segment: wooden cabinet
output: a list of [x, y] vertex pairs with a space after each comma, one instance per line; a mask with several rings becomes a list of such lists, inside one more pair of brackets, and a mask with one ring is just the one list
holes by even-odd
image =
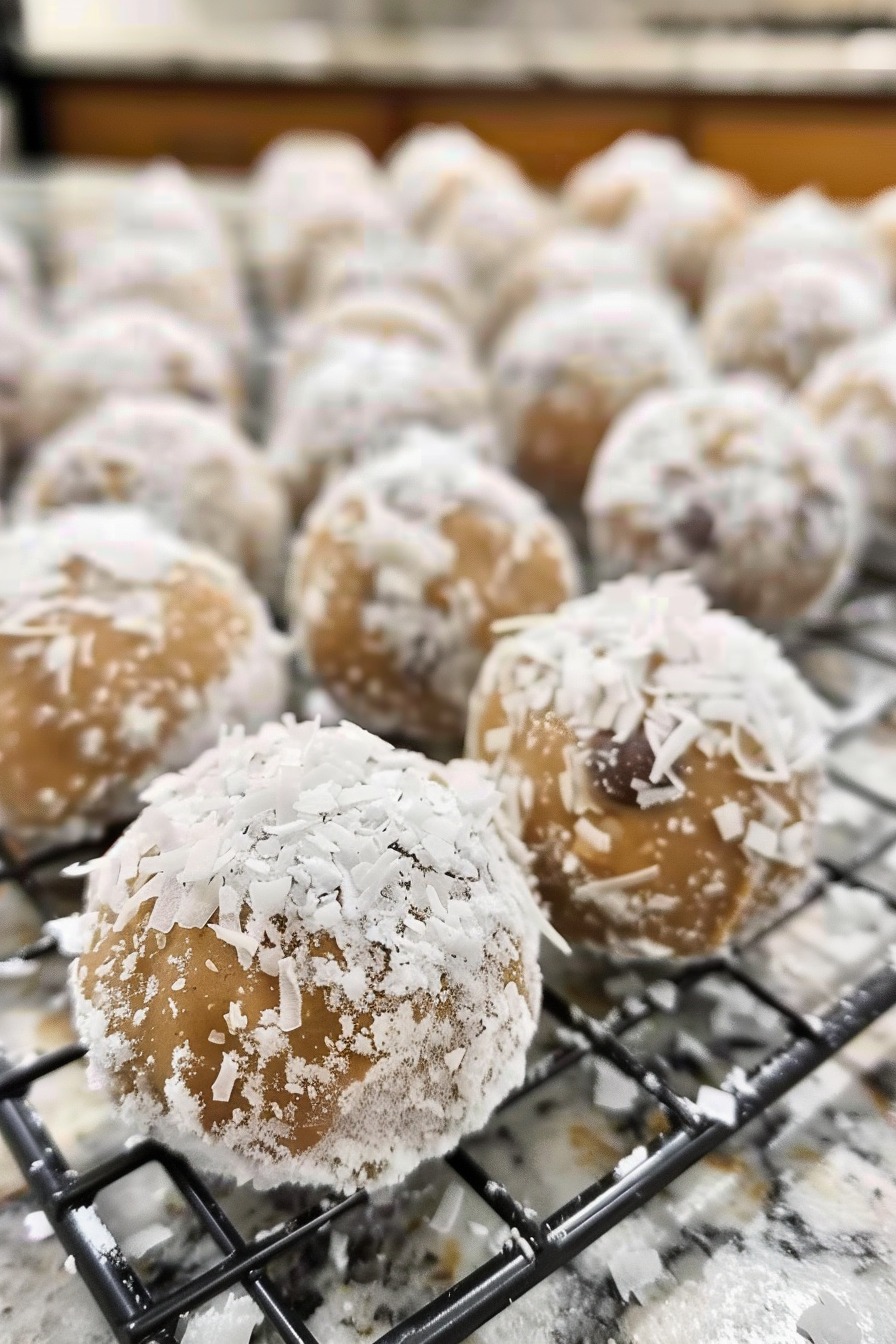
[[576, 162], [606, 145], [628, 128], [678, 135], [697, 156], [744, 174], [762, 191], [773, 195], [810, 181], [844, 198], [860, 197], [896, 182], [896, 99], [833, 98], [705, 97], [691, 94], [591, 92], [541, 84], [527, 88], [427, 87], [364, 84], [305, 84], [49, 78], [42, 83], [44, 122], [50, 150], [60, 154], [137, 160], [168, 153], [196, 166], [243, 167], [280, 131], [297, 126], [340, 129], [360, 137], [378, 155], [400, 134], [420, 121], [461, 121], [516, 158], [536, 181], [556, 185]]

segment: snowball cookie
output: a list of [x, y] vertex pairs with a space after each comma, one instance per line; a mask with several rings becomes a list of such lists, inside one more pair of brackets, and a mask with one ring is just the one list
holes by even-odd
[[462, 738], [468, 697], [484, 655], [490, 646], [492, 621], [524, 613], [550, 611], [579, 590], [578, 571], [571, 544], [560, 523], [549, 514], [538, 496], [497, 468], [478, 461], [456, 437], [420, 430], [409, 432], [399, 448], [348, 473], [322, 494], [309, 514], [295, 550], [288, 585], [288, 600], [298, 641], [309, 668], [353, 718], [372, 728], [420, 741], [449, 742]]
[[407, 291], [379, 289], [349, 294], [305, 311], [283, 324], [273, 354], [275, 376], [280, 398], [294, 377], [320, 356], [334, 336], [348, 335], [386, 342], [399, 340], [412, 343], [430, 352], [458, 359], [472, 359], [472, 348], [468, 333], [440, 307], [422, 296]]
[[719, 252], [709, 280], [713, 287], [768, 271], [795, 260], [824, 260], [853, 271], [875, 286], [887, 287], [888, 279], [884, 258], [869, 236], [858, 213], [835, 203], [813, 187], [802, 187], [752, 215], [748, 225], [737, 238]]
[[285, 493], [258, 451], [218, 409], [196, 405], [179, 396], [159, 395], [143, 397], [112, 396], [40, 444], [13, 489], [13, 517], [23, 521], [76, 504], [126, 503], [140, 507], [168, 529], [189, 540], [206, 545], [236, 565], [276, 604], [281, 600], [289, 514]]
[[16, 299], [24, 306], [31, 306], [36, 302], [37, 291], [34, 264], [30, 252], [22, 238], [10, 228], [0, 224], [0, 293], [5, 298], [7, 294]]
[[256, 160], [252, 170], [253, 197], [301, 192], [312, 178], [343, 178], [356, 181], [367, 181], [377, 173], [375, 161], [366, 146], [353, 136], [335, 131], [295, 130], [283, 133], [270, 142]]
[[490, 286], [501, 269], [507, 265], [527, 246], [550, 229], [555, 224], [554, 211], [549, 202], [526, 183], [479, 184], [457, 194], [445, 208], [431, 234], [433, 240], [453, 249], [461, 258], [474, 291]]
[[676, 139], [632, 130], [622, 135], [606, 149], [585, 160], [574, 168], [563, 185], [562, 200], [568, 212], [582, 222], [604, 227], [612, 227], [623, 223], [646, 193], [666, 184], [677, 175], [687, 171], [692, 165], [685, 148]]
[[360, 292], [387, 290], [418, 294], [442, 307], [454, 318], [465, 321], [469, 318], [472, 300], [464, 270], [455, 252], [439, 244], [389, 235], [367, 239], [325, 256], [314, 264], [308, 279], [307, 299], [310, 304], [329, 301]]
[[202, 239], [164, 235], [136, 235], [127, 232], [100, 243], [90, 251], [56, 292], [56, 310], [65, 321], [115, 302], [146, 301], [174, 310], [204, 327], [235, 350], [245, 355], [249, 337], [248, 316], [235, 272], [222, 256], [209, 249]]
[[489, 417], [489, 393], [483, 377], [468, 361], [440, 356], [405, 341], [378, 342], [359, 338], [345, 338], [327, 345], [319, 359], [302, 370], [288, 388], [276, 416], [267, 451], [271, 461], [288, 488], [298, 518], [326, 481], [357, 461], [389, 449], [408, 426], [420, 424], [443, 430], [468, 430], [488, 456], [496, 453], [497, 445]]
[[756, 385], [734, 382], [650, 393], [625, 412], [612, 427], [594, 464], [583, 499], [591, 546], [603, 577], [620, 576], [633, 570], [650, 574], [689, 567], [714, 602], [758, 623], [771, 626], [827, 613], [854, 573], [860, 545], [860, 512], [854, 484], [838, 454], [799, 407]]
[[533, 1036], [541, 995], [537, 957], [540, 916], [523, 873], [496, 826], [497, 793], [467, 761], [445, 766], [394, 748], [351, 724], [328, 728], [287, 722], [266, 724], [255, 737], [234, 731], [179, 775], [167, 775], [148, 791], [149, 805], [91, 875], [87, 894], [86, 947], [72, 968], [76, 1021], [93, 1063], [129, 1122], [181, 1150], [206, 1169], [263, 1187], [290, 1182], [347, 1190], [395, 1183], [422, 1161], [448, 1152], [523, 1081], [526, 1049]]
[[198, 241], [224, 261], [233, 262], [231, 248], [221, 219], [186, 168], [175, 159], [159, 158], [152, 161], [134, 175], [119, 195], [114, 208], [114, 228], [126, 234], [176, 237], [189, 241]]
[[43, 437], [113, 393], [145, 394], [172, 391], [193, 400], [237, 411], [241, 400], [241, 388], [229, 356], [209, 333], [180, 315], [150, 303], [136, 301], [105, 306], [81, 316], [46, 340], [24, 389], [24, 409], [27, 431], [31, 439]]
[[595, 291], [537, 303], [522, 313], [496, 345], [492, 368], [496, 405], [505, 438], [522, 477], [562, 508], [578, 507], [591, 462], [611, 422], [630, 402], [652, 387], [698, 382], [705, 374], [704, 362], [677, 306], [659, 294], [622, 291]]
[[892, 316], [887, 294], [850, 269], [825, 260], [796, 260], [723, 287], [713, 294], [704, 311], [702, 327], [704, 345], [711, 364], [720, 372], [754, 371], [772, 378], [787, 387], [798, 387], [822, 357], [847, 342], [880, 330]]
[[745, 182], [736, 175], [708, 166], [694, 165], [647, 191], [631, 211], [625, 226], [625, 234], [652, 259], [662, 279], [681, 294], [692, 308], [700, 307], [714, 261], [720, 250], [740, 233], [748, 221], [753, 205], [753, 195]]
[[237, 571], [211, 552], [175, 538], [138, 510], [110, 506], [71, 510], [0, 533], [0, 826], [23, 837], [74, 839], [134, 810], [135, 790], [161, 770], [181, 767], [214, 741], [223, 722], [244, 722], [254, 727], [282, 711], [285, 695], [285, 643], [272, 627], [264, 605]]
[[879, 519], [896, 524], [896, 327], [890, 326], [878, 335], [846, 345], [821, 360], [801, 391], [803, 403], [810, 414], [840, 449], [859, 475], [868, 507]]
[[471, 700], [467, 754], [489, 761], [507, 796], [510, 814], [529, 848], [551, 919], [564, 936], [627, 956], [690, 957], [711, 953], [732, 938], [749, 934], [800, 894], [810, 871], [828, 714], [770, 638], [725, 611], [709, 611], [706, 598], [686, 574], [667, 574], [651, 580], [635, 574], [531, 622], [497, 643], [483, 667]]
[[594, 228], [569, 226], [553, 231], [538, 239], [501, 271], [487, 302], [481, 325], [481, 338], [487, 346], [525, 308], [537, 301], [599, 289], [638, 289], [650, 287], [656, 280], [656, 273], [643, 251], [620, 234]]
[[423, 124], [414, 128], [397, 141], [387, 156], [386, 169], [388, 180], [403, 217], [414, 229], [422, 233], [428, 233], [456, 198], [477, 185], [518, 185], [525, 179], [516, 164], [507, 156], [488, 145], [464, 126]]
[[41, 353], [46, 334], [43, 325], [32, 309], [13, 290], [4, 290], [0, 281], [0, 440], [7, 451], [17, 452], [25, 446], [27, 439], [23, 399], [26, 387]]
[[277, 313], [289, 312], [303, 300], [310, 275], [316, 265], [329, 255], [373, 237], [400, 234], [403, 229], [394, 203], [379, 179], [323, 174], [304, 181], [300, 188], [285, 184], [282, 198], [278, 195], [258, 205], [249, 232], [250, 255], [257, 268], [267, 302]]

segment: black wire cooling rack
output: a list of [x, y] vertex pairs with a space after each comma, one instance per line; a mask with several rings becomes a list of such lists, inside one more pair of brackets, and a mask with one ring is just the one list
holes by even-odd
[[[666, 998], [647, 989], [596, 1019], [552, 988], [545, 990], [544, 1009], [561, 1029], [557, 1044], [532, 1066], [523, 1085], [505, 1107], [589, 1058], [609, 1061], [662, 1109], [667, 1127], [636, 1163], [622, 1161], [611, 1175], [589, 1185], [542, 1220], [515, 1198], [462, 1146], [446, 1159], [453, 1172], [484, 1201], [511, 1232], [499, 1251], [471, 1273], [380, 1336], [380, 1344], [457, 1344], [605, 1233], [761, 1113], [896, 1003], [896, 946], [887, 960], [849, 988], [819, 1017], [799, 1011], [748, 969], [742, 950], [689, 965], [670, 977], [682, 993], [721, 972], [777, 1013], [785, 1028], [785, 1041], [767, 1053], [736, 1091], [736, 1122], [709, 1119], [668, 1082], [668, 1063], [658, 1055], [638, 1056], [625, 1042], [626, 1033], [654, 1017], [675, 1016]], [[326, 1200], [276, 1230], [249, 1241], [242, 1237], [203, 1177], [186, 1160], [152, 1140], [132, 1141], [109, 1159], [75, 1172], [27, 1097], [35, 1081], [81, 1058], [84, 1050], [75, 1043], [17, 1064], [0, 1055], [0, 1129], [36, 1201], [121, 1344], [152, 1340], [173, 1344], [180, 1318], [231, 1287], [241, 1284], [279, 1336], [292, 1344], [321, 1344], [265, 1271], [274, 1258], [331, 1227], [367, 1199], [364, 1193]], [[84, 1215], [100, 1192], [149, 1163], [159, 1163], [222, 1255], [214, 1265], [168, 1291], [149, 1290], [111, 1235], [98, 1250], [94, 1217]], [[877, 603], [893, 603], [891, 591], [855, 600], [848, 620], [817, 639], [818, 647], [871, 660], [881, 672], [885, 690], [841, 717], [838, 740], [875, 731], [896, 706], [896, 636], [889, 647], [863, 637], [862, 621], [877, 614]], [[818, 900], [830, 882], [871, 888], [894, 910], [896, 899], [886, 888], [858, 877], [858, 870], [896, 841], [896, 801], [834, 769], [835, 783], [875, 806], [892, 824], [873, 845], [860, 846], [847, 862], [824, 861], [802, 905]], [[0, 838], [0, 881], [15, 882], [45, 911], [45, 875], [97, 850], [79, 846], [22, 858]], [[27, 961], [54, 952], [54, 938], [47, 936], [13, 954]], [[798, 913], [791, 911], [749, 945], [750, 967], [760, 964], [763, 939]]]

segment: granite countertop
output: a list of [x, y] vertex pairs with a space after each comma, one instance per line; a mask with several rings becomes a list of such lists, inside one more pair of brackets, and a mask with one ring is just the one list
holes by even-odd
[[153, 6], [119, 0], [114, 19], [111, 1], [61, 6], [46, 0], [31, 0], [27, 14], [25, 60], [32, 71], [45, 76], [128, 75], [137, 78], [230, 79], [280, 82], [341, 80], [527, 87], [541, 83], [610, 90], [734, 93], [875, 95], [896, 90], [896, 29], [868, 29], [851, 35], [705, 31], [678, 35], [625, 22], [563, 31], [551, 17], [551, 7], [529, 6], [527, 19], [514, 25], [384, 30], [353, 23], [351, 4], [333, 5], [334, 14], [348, 15], [329, 24], [310, 20], [210, 21], [182, 0], [159, 0]]

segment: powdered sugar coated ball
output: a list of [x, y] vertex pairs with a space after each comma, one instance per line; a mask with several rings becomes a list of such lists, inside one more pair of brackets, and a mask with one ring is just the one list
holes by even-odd
[[657, 279], [655, 270], [643, 251], [621, 234], [594, 228], [568, 226], [549, 233], [536, 241], [502, 270], [487, 303], [481, 327], [482, 338], [487, 345], [525, 308], [537, 301], [599, 289], [649, 288]]
[[113, 396], [39, 445], [14, 489], [13, 515], [22, 521], [77, 504], [127, 503], [142, 508], [165, 527], [188, 540], [206, 545], [239, 567], [273, 602], [281, 601], [289, 512], [284, 492], [261, 454], [218, 409], [196, 405], [179, 396], [160, 395], [141, 397]]
[[378, 342], [404, 341], [431, 353], [468, 361], [473, 356], [468, 333], [441, 308], [423, 296], [400, 290], [374, 289], [349, 294], [309, 309], [284, 324], [274, 354], [276, 388], [275, 399], [281, 400], [289, 385], [301, 370], [320, 358], [328, 343], [341, 336], [354, 336]]
[[214, 555], [166, 533], [140, 511], [111, 506], [71, 510], [0, 534], [0, 824], [22, 837], [76, 837], [134, 810], [135, 789], [162, 769], [181, 767], [215, 740], [222, 723], [243, 722], [253, 726], [282, 711], [285, 694], [285, 651], [263, 605], [236, 570]]
[[584, 501], [592, 550], [604, 577], [620, 576], [632, 570], [648, 573], [690, 568], [713, 601], [759, 624], [775, 625], [828, 612], [855, 572], [861, 539], [860, 512], [853, 481], [835, 450], [798, 407], [756, 386], [734, 382], [652, 393], [623, 414], [609, 433], [589, 479]]
[[460, 193], [445, 207], [431, 233], [432, 238], [455, 251], [462, 259], [473, 290], [491, 286], [497, 273], [514, 259], [525, 247], [550, 230], [554, 223], [554, 212], [550, 203], [526, 183], [477, 184]]
[[230, 358], [211, 335], [182, 316], [151, 303], [136, 301], [109, 305], [81, 316], [46, 340], [25, 387], [24, 412], [29, 438], [41, 438], [113, 393], [143, 394], [172, 391], [191, 399], [237, 411], [242, 392]]
[[152, 161], [139, 171], [119, 194], [114, 206], [113, 226], [116, 231], [132, 235], [162, 236], [200, 243], [223, 263], [232, 262], [231, 250], [221, 219], [184, 166], [173, 159], [160, 158]]
[[510, 821], [532, 851], [541, 891], [557, 929], [571, 940], [590, 943], [626, 956], [689, 957], [710, 954], [734, 938], [747, 935], [799, 897], [809, 876], [829, 714], [768, 637], [726, 612], [709, 610], [705, 596], [685, 574], [669, 574], [650, 580], [635, 574], [531, 622], [497, 643], [484, 665], [471, 701], [467, 753], [487, 761], [506, 794]]
[[483, 657], [492, 643], [492, 622], [524, 612], [549, 611], [579, 590], [578, 572], [572, 546], [561, 525], [547, 511], [538, 496], [500, 470], [476, 460], [456, 437], [420, 430], [410, 431], [397, 449], [346, 474], [320, 497], [308, 516], [294, 555], [288, 590], [294, 625], [309, 668], [350, 714], [368, 727], [421, 741], [450, 742], [462, 738], [468, 697]]
[[480, 373], [467, 361], [440, 356], [405, 341], [378, 342], [357, 338], [345, 338], [326, 347], [318, 360], [300, 372], [289, 387], [278, 412], [268, 444], [269, 458], [288, 486], [297, 517], [327, 481], [356, 462], [389, 449], [408, 426], [421, 424], [444, 430], [469, 430], [487, 453], [497, 451], [488, 417], [489, 405], [488, 390]]
[[394, 236], [403, 233], [402, 223], [392, 199], [381, 180], [375, 175], [328, 167], [326, 155], [318, 166], [313, 155], [310, 162], [280, 175], [259, 178], [250, 209], [248, 248], [259, 274], [268, 303], [277, 312], [288, 312], [302, 301], [313, 270], [330, 255], [363, 242], [367, 237]]
[[834, 202], [813, 187], [802, 187], [780, 198], [764, 209], [755, 212], [744, 230], [718, 254], [710, 279], [713, 288], [774, 271], [783, 264], [799, 260], [825, 261], [851, 271], [876, 288], [887, 288], [888, 280], [884, 258], [866, 231], [858, 214]]
[[199, 324], [235, 351], [244, 354], [248, 343], [248, 315], [235, 273], [220, 255], [210, 254], [203, 237], [184, 237], [167, 234], [141, 234], [121, 233], [91, 249], [56, 293], [57, 312], [66, 321], [106, 304], [133, 301], [146, 301], [174, 311]]
[[314, 265], [309, 277], [307, 295], [308, 303], [323, 302], [356, 293], [382, 290], [410, 292], [437, 303], [455, 318], [466, 321], [470, 312], [472, 300], [464, 270], [455, 252], [443, 245], [389, 235], [382, 235], [365, 240], [322, 258]]
[[398, 141], [388, 155], [386, 167], [389, 182], [404, 219], [417, 231], [429, 233], [452, 203], [467, 191], [478, 186], [519, 185], [523, 180], [519, 169], [511, 159], [488, 145], [463, 125], [425, 125], [416, 127]]
[[86, 946], [72, 970], [76, 1018], [93, 1065], [104, 1078], [127, 1121], [180, 1149], [208, 1169], [262, 1187], [291, 1182], [347, 1189], [393, 1183], [482, 1125], [510, 1090], [520, 1084], [539, 1005], [538, 910], [494, 820], [498, 797], [479, 772], [460, 761], [446, 767], [392, 747], [351, 724], [330, 728], [289, 722], [266, 725], [256, 737], [233, 732], [180, 775], [163, 778], [148, 793], [149, 806], [92, 873], [87, 895]]
[[590, 465], [612, 420], [635, 398], [654, 387], [692, 383], [706, 376], [703, 358], [676, 305], [657, 294], [617, 290], [573, 295], [531, 306], [509, 327], [496, 346], [492, 368], [497, 409], [507, 443], [522, 477], [563, 508], [578, 508]]
[[704, 165], [695, 165], [646, 191], [630, 213], [625, 226], [625, 234], [651, 258], [664, 281], [678, 291], [694, 309], [702, 303], [711, 270], [720, 251], [742, 232], [749, 219], [753, 204], [752, 194], [744, 181], [732, 174]]
[[582, 222], [603, 227], [611, 227], [624, 223], [631, 212], [647, 193], [689, 168], [690, 161], [685, 149], [676, 139], [633, 130], [622, 135], [606, 149], [585, 160], [572, 170], [563, 186], [563, 201], [570, 214]]
[[703, 316], [703, 340], [711, 363], [720, 372], [754, 371], [769, 376], [788, 388], [799, 386], [822, 357], [846, 342], [878, 331], [892, 316], [887, 294], [851, 269], [826, 260], [795, 260], [721, 287], [710, 299]]
[[859, 475], [869, 509], [878, 517], [891, 522], [896, 521], [896, 328], [890, 326], [878, 335], [848, 344], [821, 360], [802, 389], [802, 401], [808, 412], [838, 446]]

